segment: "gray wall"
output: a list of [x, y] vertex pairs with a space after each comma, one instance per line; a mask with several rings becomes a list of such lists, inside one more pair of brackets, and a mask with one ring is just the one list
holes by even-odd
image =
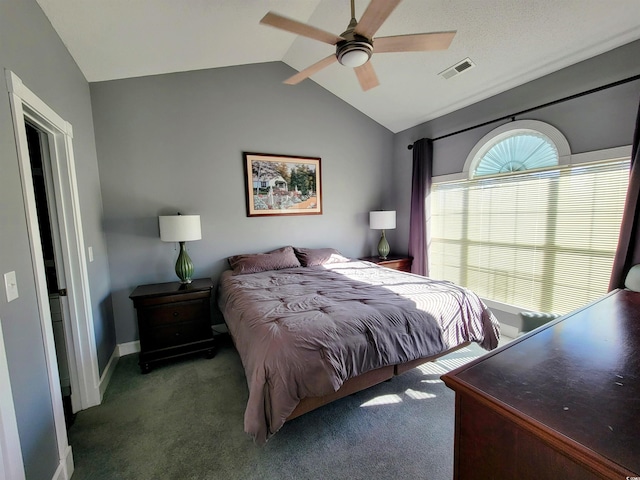
[[101, 371], [113, 351], [115, 343], [113, 322], [110, 316], [110, 290], [106, 246], [101, 224], [102, 209], [88, 84], [37, 4], [35, 0], [0, 0], [0, 65], [2, 72], [0, 83], [0, 223], [0, 274], [15, 270], [20, 297], [7, 304], [4, 292], [0, 293], [0, 312], [20, 438], [27, 479], [51, 479], [58, 462], [42, 335], [36, 302], [35, 285], [30, 254], [12, 118], [8, 99], [4, 68], [14, 71], [29, 88], [73, 126], [75, 159], [80, 192], [81, 209], [86, 245], [94, 247], [95, 261], [88, 266], [95, 331]]
[[[128, 296], [137, 285], [177, 280], [174, 269], [177, 252], [174, 245], [160, 242], [157, 215], [181, 213], [201, 215], [203, 239], [186, 244], [196, 269], [195, 276], [217, 278], [226, 265], [226, 257], [244, 252], [262, 252], [285, 245], [338, 248], [345, 255], [355, 257], [374, 252], [378, 235], [368, 229], [368, 210], [386, 207], [383, 200], [390, 190], [389, 165], [392, 154], [393, 134], [311, 81], [292, 86], [281, 84], [294, 71], [283, 63], [277, 62], [95, 83], [90, 84], [103, 199], [118, 344], [138, 340], [135, 312]], [[323, 215], [261, 218], [246, 217], [242, 151], [321, 157]]]
[[[396, 134], [394, 138], [393, 203], [398, 212], [397, 246], [407, 252], [409, 218], [412, 152], [406, 146], [421, 138], [434, 138], [467, 128], [505, 116], [640, 74], [640, 41], [636, 41], [601, 55], [569, 67], [457, 111]], [[566, 137], [574, 154], [631, 144], [640, 94], [640, 82], [638, 80], [516, 117], [516, 120], [529, 119], [544, 121], [558, 128]], [[462, 172], [468, 154], [482, 137], [506, 121], [502, 121], [434, 142], [433, 176]], [[513, 319], [503, 315], [499, 320], [513, 324]]]

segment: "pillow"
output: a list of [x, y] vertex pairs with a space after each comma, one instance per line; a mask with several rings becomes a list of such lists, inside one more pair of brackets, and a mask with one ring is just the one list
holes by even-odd
[[257, 254], [246, 254], [236, 255], [228, 258], [229, 265], [233, 270], [233, 275], [255, 273], [271, 270], [276, 270], [301, 266], [294, 252], [293, 247], [287, 246], [270, 252]]
[[343, 256], [336, 250], [331, 248], [319, 248], [315, 249], [294, 247], [295, 254], [302, 266], [306, 267], [341, 262], [348, 262], [351, 260]]

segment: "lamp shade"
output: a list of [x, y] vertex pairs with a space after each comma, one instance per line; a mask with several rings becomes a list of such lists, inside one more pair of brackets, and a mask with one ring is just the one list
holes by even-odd
[[370, 229], [386, 230], [387, 229], [396, 229], [396, 211], [373, 211], [369, 213], [369, 219]]
[[200, 215], [174, 215], [170, 216], [159, 216], [159, 227], [161, 240], [167, 242], [182, 242], [198, 240], [202, 239], [201, 232]]

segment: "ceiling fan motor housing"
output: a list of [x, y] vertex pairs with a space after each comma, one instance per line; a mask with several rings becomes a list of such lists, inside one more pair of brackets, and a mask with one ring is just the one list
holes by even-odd
[[370, 58], [373, 52], [373, 46], [372, 41], [363, 36], [348, 31], [340, 35], [346, 40], [336, 43], [336, 56], [339, 62], [343, 65], [351, 67], [356, 67], [365, 64]]

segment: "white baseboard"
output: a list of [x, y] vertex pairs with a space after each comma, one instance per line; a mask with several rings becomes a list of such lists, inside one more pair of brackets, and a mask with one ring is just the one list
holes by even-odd
[[118, 344], [114, 350], [110, 359], [101, 376], [99, 385], [100, 401], [101, 402], [120, 357], [131, 354], [136, 353], [140, 351], [140, 341], [135, 341], [122, 344]]
[[134, 341], [126, 343], [119, 344], [117, 349], [120, 357], [127, 355], [136, 353], [140, 352], [140, 341]]
[[102, 402], [102, 399], [110, 381], [120, 356], [118, 347], [116, 347], [113, 352], [111, 357], [101, 376], [99, 386], [100, 398], [100, 402]]
[[70, 480], [73, 474], [74, 470], [74, 466], [73, 459], [72, 450], [71, 446], [67, 446], [66, 450], [64, 454], [64, 458], [61, 459], [57, 469], [52, 478], [52, 480]]
[[100, 404], [105, 393], [120, 357], [131, 354], [136, 353], [140, 351], [140, 341], [135, 341], [122, 344], [118, 344], [114, 350], [110, 359], [101, 376], [99, 386]]

